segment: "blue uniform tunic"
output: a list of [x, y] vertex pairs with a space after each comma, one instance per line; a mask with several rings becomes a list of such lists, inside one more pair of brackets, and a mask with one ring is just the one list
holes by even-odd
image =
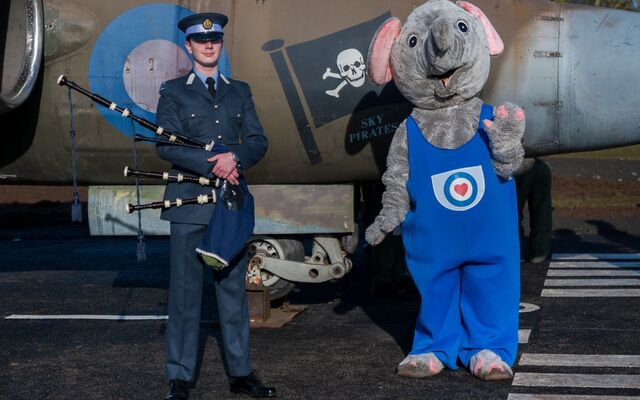
[[517, 208], [514, 182], [497, 177], [492, 164], [486, 132], [482, 128], [482, 119], [492, 119], [494, 109], [488, 105], [483, 105], [477, 132], [469, 142], [455, 150], [436, 148], [425, 139], [416, 123], [410, 116], [407, 120], [408, 150], [410, 171], [407, 186], [411, 207], [402, 226], [407, 265], [423, 300], [414, 331], [413, 355], [433, 352], [449, 369], [455, 369], [458, 357], [466, 367], [472, 355], [483, 349], [491, 349], [508, 364], [513, 365], [517, 351], [520, 280], [519, 271], [519, 240], [517, 226]]

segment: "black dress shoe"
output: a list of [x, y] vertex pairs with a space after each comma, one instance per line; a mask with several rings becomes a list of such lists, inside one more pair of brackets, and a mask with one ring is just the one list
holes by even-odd
[[255, 375], [252, 371], [248, 376], [242, 377], [230, 377], [230, 391], [233, 393], [244, 393], [255, 398], [267, 398], [276, 396], [276, 388], [264, 386]]
[[531, 264], [542, 267], [548, 267], [550, 264], [550, 255], [546, 255], [548, 256], [538, 256], [532, 257], [527, 261]]
[[189, 382], [179, 379], [174, 380], [170, 380], [170, 386], [169, 391], [167, 395], [166, 400], [187, 400], [189, 396], [188, 397], [189, 391]]

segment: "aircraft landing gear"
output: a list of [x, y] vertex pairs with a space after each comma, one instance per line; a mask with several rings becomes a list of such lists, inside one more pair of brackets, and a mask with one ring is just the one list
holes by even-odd
[[[305, 257], [301, 242], [290, 239], [275, 239], [267, 237], [259, 237], [250, 242], [250, 250], [255, 252], [250, 262], [247, 281], [251, 283], [261, 283], [267, 287], [273, 287], [272, 291], [278, 288], [280, 293], [287, 289], [291, 290], [292, 286], [286, 285], [295, 282], [318, 283], [340, 278], [350, 271], [352, 264], [347, 257], [347, 253], [343, 250], [339, 238], [331, 236], [314, 236], [313, 245], [310, 257]], [[254, 280], [259, 276], [260, 280]]]
[[260, 283], [270, 290], [270, 300], [277, 300], [287, 295], [294, 287], [294, 283], [280, 277], [262, 268], [260, 260], [266, 258], [271, 258], [281, 260], [289, 260], [295, 262], [304, 262], [305, 258], [303, 245], [300, 241], [292, 239], [277, 239], [266, 237], [257, 237], [249, 242], [248, 249], [249, 253], [252, 257], [248, 267], [247, 276], [247, 282], [256, 284]]
[[318, 236], [314, 237], [310, 256], [305, 257], [304, 247], [299, 240], [291, 239], [276, 239], [271, 237], [257, 236], [249, 242], [248, 251], [251, 256], [247, 270], [247, 289], [249, 313], [252, 326], [260, 326], [279, 327], [291, 321], [294, 317], [305, 309], [305, 305], [291, 305], [285, 300], [279, 308], [271, 308], [271, 301], [284, 297], [294, 288], [294, 282], [304, 282], [317, 283], [340, 278], [350, 271], [352, 264], [342, 246], [339, 238], [331, 236]]

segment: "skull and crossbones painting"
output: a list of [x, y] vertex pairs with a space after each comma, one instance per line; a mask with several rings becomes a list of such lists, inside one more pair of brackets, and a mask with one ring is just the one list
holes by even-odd
[[363, 56], [360, 51], [354, 48], [350, 48], [342, 51], [338, 54], [336, 62], [338, 69], [338, 73], [332, 72], [330, 67], [326, 69], [326, 71], [321, 78], [324, 80], [331, 78], [340, 79], [341, 81], [335, 89], [324, 91], [328, 95], [339, 99], [339, 92], [348, 84], [354, 87], [361, 87], [365, 82], [365, 71], [366, 67], [364, 61]]

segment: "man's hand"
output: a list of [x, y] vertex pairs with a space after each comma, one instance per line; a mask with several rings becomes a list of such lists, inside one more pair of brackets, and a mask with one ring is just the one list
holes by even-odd
[[231, 152], [226, 153], [218, 154], [206, 160], [215, 164], [212, 170], [213, 174], [218, 177], [223, 179], [227, 179], [230, 183], [234, 185], [238, 185], [239, 183], [238, 179], [239, 175], [237, 168], [237, 162], [233, 158]]

